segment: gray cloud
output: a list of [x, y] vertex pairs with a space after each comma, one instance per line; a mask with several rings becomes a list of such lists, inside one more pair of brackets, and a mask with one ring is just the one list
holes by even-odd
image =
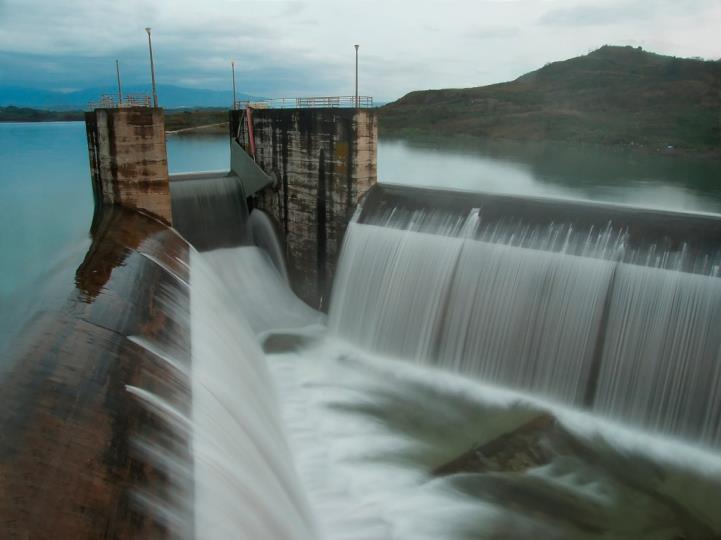
[[471, 38], [479, 40], [502, 39], [515, 37], [520, 34], [520, 29], [515, 26], [488, 26], [486, 27], [474, 28], [466, 31], [465, 35]]
[[637, 44], [669, 55], [721, 57], [718, 29], [721, 12], [717, 0], [610, 0], [591, 3], [585, 0], [556, 0], [551, 4], [537, 0], [496, 1], [488, 0], [449, 0], [442, 5], [430, 0], [311, 0], [303, 1], [163, 0], [0, 0], [0, 83], [42, 87], [48, 89], [103, 85], [113, 80], [115, 58], [119, 58], [127, 84], [142, 84], [147, 80], [147, 43], [143, 27], [151, 26], [159, 82], [225, 90], [229, 84], [231, 59], [236, 61], [240, 91], [258, 95], [347, 94], [353, 90], [354, 43], [360, 43], [361, 92], [390, 100], [414, 89], [470, 86], [507, 80], [548, 62], [583, 54], [605, 43], [626, 43], [631, 35]]
[[707, 15], [715, 10], [717, 14], [715, 21], [718, 27], [721, 23], [718, 12], [719, 4], [717, 0], [611, 0], [607, 2], [583, 3], [567, 5], [550, 10], [538, 18], [541, 24], [565, 26], [578, 26], [611, 25], [642, 21], [647, 24], [658, 18], [668, 17], [670, 19], [698, 15]]
[[606, 25], [653, 16], [654, 12], [653, 8], [640, 2], [628, 2], [605, 5], [582, 5], [558, 8], [550, 11], [543, 15], [539, 20], [540, 24], [555, 25], [582, 26], [595, 25]]

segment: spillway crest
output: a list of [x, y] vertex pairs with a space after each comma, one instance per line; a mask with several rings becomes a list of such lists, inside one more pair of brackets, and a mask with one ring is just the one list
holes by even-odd
[[486, 222], [483, 209], [473, 209], [464, 215], [424, 209], [411, 210], [390, 207], [349, 225], [332, 297], [329, 325], [334, 333], [368, 350], [424, 364], [438, 366], [591, 410], [644, 428], [715, 446], [721, 446], [721, 289], [717, 253], [690, 253], [687, 248], [668, 249], [656, 244], [632, 245], [623, 227], [579, 228], [567, 223], [529, 224], [520, 219]]

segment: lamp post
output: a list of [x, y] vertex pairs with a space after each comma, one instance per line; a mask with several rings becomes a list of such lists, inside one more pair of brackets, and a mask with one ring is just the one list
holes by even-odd
[[358, 54], [359, 44], [354, 44], [355, 50], [355, 108], [359, 108], [358, 84]]
[[151, 74], [152, 90], [154, 107], [157, 108], [158, 106], [158, 102], [156, 88], [154, 68], [154, 64], [152, 48], [151, 31], [151, 27], [146, 27], [145, 30], [148, 36], [149, 50], [150, 58]]
[[115, 64], [116, 62], [116, 71], [118, 90], [118, 108], [122, 107], [122, 92], [120, 75], [119, 66], [119, 62], [116, 58]]
[[235, 70], [235, 65], [234, 61], [231, 62], [232, 70], [232, 74], [233, 96], [233, 100], [232, 109], [235, 110], [237, 101], [236, 100], [236, 91]]

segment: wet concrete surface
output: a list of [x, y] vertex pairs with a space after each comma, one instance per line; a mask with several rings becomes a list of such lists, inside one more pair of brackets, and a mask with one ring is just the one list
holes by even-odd
[[[64, 307], [38, 313], [15, 339], [6, 356], [0, 376], [0, 427], [0, 527], [3, 538], [126, 538], [167, 536], [166, 525], [146, 515], [134, 500], [141, 491], [161, 497], [170, 486], [167, 474], [142, 460], [134, 449], [134, 442], [150, 433], [163, 435], [168, 440], [178, 438], [127, 391], [126, 385], [134, 385], [183, 404], [184, 381], [158, 358], [127, 338], [135, 335], [171, 346], [176, 351], [189, 351], [187, 318], [168, 315], [188, 310], [188, 295], [180, 280], [187, 279], [188, 245], [162, 223], [134, 212], [113, 208], [98, 212], [91, 229], [92, 244], [77, 272]], [[161, 260], [173, 273], [162, 268], [153, 259]]]
[[393, 210], [396, 216], [410, 215], [415, 211], [423, 210], [457, 216], [467, 216], [474, 208], [480, 208], [485, 227], [497, 223], [520, 223], [533, 227], [562, 223], [570, 224], [577, 230], [602, 230], [610, 224], [615, 228], [626, 230], [628, 234], [628, 245], [632, 247], [647, 246], [653, 244], [660, 248], [675, 251], [684, 247], [691, 253], [718, 252], [721, 248], [721, 217], [709, 214], [699, 214], [639, 208], [608, 203], [474, 192], [415, 187], [386, 184], [379, 184], [371, 188], [364, 199], [362, 212], [359, 218], [360, 223], [371, 223], [380, 216]]

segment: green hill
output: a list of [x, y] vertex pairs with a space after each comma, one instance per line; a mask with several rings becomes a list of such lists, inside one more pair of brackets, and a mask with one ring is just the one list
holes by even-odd
[[551, 64], [509, 82], [474, 88], [415, 91], [379, 109], [379, 124], [382, 135], [418, 135], [471, 136], [520, 140], [546, 140], [667, 149], [670, 145], [679, 152], [721, 154], [721, 61], [709, 61], [662, 56], [631, 47], [605, 46], [587, 55]]

